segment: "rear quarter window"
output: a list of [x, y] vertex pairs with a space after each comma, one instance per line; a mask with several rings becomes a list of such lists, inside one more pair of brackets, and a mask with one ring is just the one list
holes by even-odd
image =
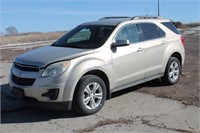
[[169, 22], [163, 22], [162, 24], [172, 31], [173, 32], [177, 34], [180, 34], [176, 28], [173, 23]]

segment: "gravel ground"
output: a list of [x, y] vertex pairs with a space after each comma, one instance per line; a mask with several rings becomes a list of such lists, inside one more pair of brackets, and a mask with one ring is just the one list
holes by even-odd
[[199, 68], [199, 47], [200, 43], [199, 38], [200, 38], [199, 34], [191, 34], [193, 35], [188, 35], [184, 36], [185, 38], [185, 44], [186, 58], [185, 63], [183, 67], [183, 72], [181, 77], [179, 81], [176, 85], [170, 86], [163, 86], [162, 83], [157, 80], [151, 81], [147, 83], [138, 86], [139, 89], [136, 91], [144, 93], [152, 94], [159, 97], [168, 98], [180, 101], [187, 105], [194, 105], [199, 107], [200, 106], [199, 101], [200, 96], [199, 85], [199, 75], [200, 77]]

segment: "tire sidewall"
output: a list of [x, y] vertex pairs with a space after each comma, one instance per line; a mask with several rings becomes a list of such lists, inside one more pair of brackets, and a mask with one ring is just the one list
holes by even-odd
[[[105, 102], [106, 96], [106, 88], [105, 84], [102, 79], [94, 75], [88, 75], [84, 77], [83, 77], [80, 82], [77, 93], [77, 103], [79, 107], [80, 111], [81, 112], [83, 113], [81, 114], [87, 115], [95, 113], [99, 111], [103, 106]], [[82, 97], [83, 97], [84, 90], [87, 85], [93, 82], [97, 82], [102, 88], [103, 96], [101, 102], [98, 107], [97, 107], [94, 109], [89, 109], [84, 105]]]
[[[176, 57], [170, 57], [167, 67], [166, 73], [167, 79], [170, 85], [171, 84], [172, 85], [177, 83], [179, 81], [182, 69], [182, 68], [179, 61]], [[174, 81], [173, 82], [169, 76], [170, 69], [170, 65], [174, 62], [176, 62], [178, 64], [179, 70], [178, 78]]]

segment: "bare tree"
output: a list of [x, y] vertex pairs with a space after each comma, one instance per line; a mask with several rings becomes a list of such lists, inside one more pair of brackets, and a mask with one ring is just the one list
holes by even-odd
[[12, 26], [11, 26], [7, 28], [6, 29], [6, 35], [17, 35], [18, 33], [18, 31], [16, 27]]

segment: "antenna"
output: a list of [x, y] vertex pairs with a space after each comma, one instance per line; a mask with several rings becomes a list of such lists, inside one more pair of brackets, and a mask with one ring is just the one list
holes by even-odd
[[[158, 15], [157, 16], [160, 16], [160, 0], [157, 0], [157, 8], [158, 8], [157, 10], [158, 10]], [[149, 4], [149, 7], [146, 16], [148, 16], [149, 15], [149, 12], [151, 8], [151, 4]], [[154, 0], [151, 1], [152, 3]], [[155, 0], [156, 1], [156, 0]]]
[[150, 8], [149, 8], [147, 13], [146, 16], [150, 15], [149, 14]]

